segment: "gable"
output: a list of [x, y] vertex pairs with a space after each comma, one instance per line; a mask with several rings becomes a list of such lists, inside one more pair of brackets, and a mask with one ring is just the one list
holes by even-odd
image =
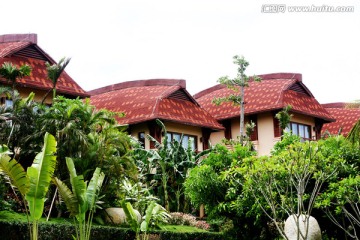
[[299, 82], [294, 82], [296, 83], [291, 84], [289, 88], [287, 89], [290, 90], [291, 90], [295, 92], [307, 95], [309, 97], [313, 97], [311, 93], [310, 94], [309, 90], [304, 87], [304, 85]]
[[22, 49], [21, 49], [13, 54], [11, 55], [17, 57], [31, 58], [44, 61], [53, 62], [53, 61], [46, 56], [45, 56], [43, 52], [41, 52], [35, 45], [31, 45], [26, 47]]
[[[29, 89], [35, 89], [45, 91], [52, 89], [52, 82], [48, 79], [46, 67], [45, 63], [48, 62], [53, 65], [55, 61], [37, 45], [37, 34], [9, 34], [7, 35], [0, 35], [0, 65], [6, 62], [10, 62], [15, 65], [20, 66], [25, 64], [29, 65], [32, 69], [31, 73], [29, 77], [25, 77], [17, 81], [18, 86]], [[58, 80], [56, 88], [58, 93], [70, 97], [87, 97], [88, 95], [68, 74], [64, 71]], [[5, 79], [0, 79], [0, 83], [6, 84]]]

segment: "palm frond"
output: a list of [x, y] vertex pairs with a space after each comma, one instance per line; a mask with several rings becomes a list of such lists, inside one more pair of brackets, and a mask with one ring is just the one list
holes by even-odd
[[56, 85], [56, 83], [61, 74], [69, 63], [71, 59], [72, 58], [69, 58], [65, 59], [65, 57], [61, 59], [58, 64], [49, 65], [51, 64], [47, 62], [46, 63], [47, 75], [49, 79], [53, 82], [54, 85]]

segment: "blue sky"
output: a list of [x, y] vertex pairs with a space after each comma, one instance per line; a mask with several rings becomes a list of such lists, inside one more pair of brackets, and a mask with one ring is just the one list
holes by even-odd
[[[247, 71], [248, 75], [281, 72], [294, 72], [303, 74], [303, 81], [320, 103], [360, 100], [360, 2], [347, 0], [341, 1], [296, 1], [283, 1], [263, 0], [251, 1], [229, 0], [184, 0], [180, 1], [166, 0], [132, 0], [104, 1], [82, 0], [72, 1], [19, 0], [2, 2], [0, 19], [1, 25], [0, 34], [21, 33], [38, 33], [38, 45], [57, 61], [64, 56], [73, 58], [66, 70], [83, 89], [89, 90], [124, 81], [157, 78], [177, 78], [187, 80], [187, 89], [192, 95], [217, 83], [217, 79], [224, 75], [235, 76], [237, 67], [232, 63], [232, 55], [242, 55], [251, 63]], [[290, 6], [350, 6], [354, 7], [354, 12], [290, 12], [286, 9]], [[268, 10], [269, 4], [286, 5], [284, 13], [265, 13], [261, 10]]]

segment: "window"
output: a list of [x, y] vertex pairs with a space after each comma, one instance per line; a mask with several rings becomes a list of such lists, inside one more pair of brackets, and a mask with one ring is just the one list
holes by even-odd
[[145, 146], [145, 133], [143, 132], [139, 132], [138, 135], [138, 140], [141, 144], [144, 148]]
[[311, 140], [311, 126], [309, 125], [302, 124], [294, 122], [291, 122], [287, 128], [284, 130], [287, 132], [291, 131], [292, 133], [293, 134], [298, 136], [302, 138], [302, 140]]
[[[189, 146], [192, 150], [196, 150], [197, 148], [197, 137], [192, 135], [183, 134], [171, 132], [167, 132], [167, 135], [169, 143], [168, 144], [172, 141], [175, 141], [180, 142], [181, 138], [181, 136], [183, 137], [182, 140], [182, 145], [186, 150]], [[190, 144], [190, 146], [188, 145]]]
[[12, 100], [7, 98], [8, 97], [1, 97], [0, 100], [0, 105], [5, 105], [5, 107], [11, 107], [13, 106], [13, 102]]
[[13, 105], [13, 101], [9, 99], [6, 99], [5, 102], [5, 106], [8, 107], [12, 107]]

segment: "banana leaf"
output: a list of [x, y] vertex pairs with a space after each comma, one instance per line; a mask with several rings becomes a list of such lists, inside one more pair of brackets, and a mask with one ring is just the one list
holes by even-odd
[[1, 153], [0, 156], [0, 170], [5, 174], [6, 178], [10, 185], [17, 188], [20, 192], [22, 196], [25, 196], [29, 189], [29, 180], [23, 167], [14, 159], [10, 160], [10, 158], [8, 155]]
[[86, 200], [86, 187], [87, 189], [86, 183], [82, 175], [77, 175], [75, 166], [73, 160], [70, 158], [66, 158], [66, 163], [69, 171], [70, 177], [70, 182], [72, 187], [72, 191], [75, 196], [76, 196], [78, 202], [79, 214], [75, 217], [81, 222], [85, 220], [85, 213], [87, 212], [88, 208], [88, 204]]
[[55, 154], [56, 150], [56, 141], [54, 137], [50, 134], [46, 132], [44, 139], [44, 145], [42, 150], [35, 158], [32, 166], [27, 169], [27, 175], [30, 181], [29, 190], [26, 194], [25, 198], [28, 202], [29, 206], [30, 214], [33, 220], [39, 220], [42, 215], [44, 207], [45, 197], [49, 187], [56, 165], [56, 158]]
[[98, 193], [100, 192], [100, 189], [103, 183], [105, 175], [102, 173], [100, 168], [96, 168], [96, 169], [93, 174], [93, 176], [87, 188], [86, 194], [86, 198], [88, 203], [88, 206], [90, 211], [94, 211], [95, 209]]
[[78, 201], [76, 197], [71, 191], [65, 183], [64, 183], [59, 179], [55, 177], [53, 180], [53, 183], [57, 186], [59, 193], [67, 208], [70, 213], [70, 216], [76, 216], [79, 212], [79, 205]]

